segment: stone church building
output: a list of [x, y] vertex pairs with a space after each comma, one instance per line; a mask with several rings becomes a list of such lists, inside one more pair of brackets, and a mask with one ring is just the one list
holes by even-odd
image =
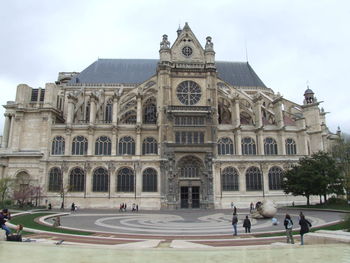
[[15, 101], [9, 101], [5, 106], [5, 123], [0, 153], [0, 175], [14, 178], [23, 188], [33, 185], [41, 188], [40, 198], [58, 208], [64, 200], [66, 208], [72, 201], [81, 207], [119, 207], [119, 203], [137, 203], [141, 209], [216, 208], [228, 208], [233, 201], [237, 207], [248, 207], [249, 203], [268, 198], [280, 204], [305, 199], [285, 195], [281, 189], [282, 171], [287, 169], [301, 157], [320, 150], [327, 150], [335, 136], [328, 131], [325, 120], [326, 113], [321, 109], [312, 90], [308, 89], [300, 96], [304, 101], [302, 105], [284, 98], [265, 85], [247, 62], [230, 62], [216, 61], [212, 38], [207, 36], [204, 49], [186, 22], [184, 29], [179, 28], [176, 41], [171, 45], [166, 34], [160, 44], [159, 59], [99, 59], [81, 72], [61, 72], [56, 83], [47, 83], [44, 89], [36, 89], [24, 84], [18, 85]]

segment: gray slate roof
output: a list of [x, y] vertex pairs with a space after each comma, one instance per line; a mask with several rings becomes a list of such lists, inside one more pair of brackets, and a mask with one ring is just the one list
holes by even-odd
[[[70, 80], [69, 84], [81, 83], [98, 84], [114, 84], [118, 83], [123, 84], [140, 84], [156, 74], [158, 60], [154, 59], [99, 59], [85, 69], [79, 74]], [[235, 86], [258, 87], [267, 88], [251, 67], [248, 62], [223, 62], [217, 61], [216, 64], [219, 78], [230, 84]]]

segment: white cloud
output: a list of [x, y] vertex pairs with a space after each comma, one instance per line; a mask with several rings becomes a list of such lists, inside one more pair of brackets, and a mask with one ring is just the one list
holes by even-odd
[[[347, 72], [350, 55], [349, 47], [350, 35], [348, 28], [350, 21], [348, 12], [350, 5], [347, 1], [271, 1], [234, 1], [230, 0], [206, 1], [158, 1], [154, 0], [114, 1], [100, 0], [50, 1], [38, 0], [26, 1], [12, 0], [3, 4], [0, 13], [0, 32], [3, 37], [0, 43], [0, 89], [2, 93], [0, 103], [5, 104], [7, 100], [14, 100], [16, 87], [20, 83], [26, 83], [33, 87], [44, 87], [45, 83], [55, 81], [59, 71], [81, 71], [98, 58], [158, 58], [159, 44], [162, 34], [167, 33], [171, 42], [175, 41], [177, 26], [187, 21], [201, 43], [204, 44], [206, 35], [212, 36], [217, 60], [244, 61], [246, 56], [245, 45], [247, 45], [249, 62], [266, 85], [282, 94], [287, 98], [299, 103], [303, 101], [303, 94], [308, 80], [318, 99], [325, 101], [322, 106], [332, 113], [327, 116], [329, 127], [334, 131], [339, 124], [344, 131], [350, 132], [350, 106], [348, 102]], [[1, 116], [0, 121], [0, 131], [4, 120]]]

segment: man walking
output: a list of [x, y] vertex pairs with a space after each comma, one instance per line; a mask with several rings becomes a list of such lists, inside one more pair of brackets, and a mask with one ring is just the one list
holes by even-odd
[[234, 231], [233, 236], [237, 236], [237, 228], [238, 218], [236, 214], [234, 212], [233, 214], [232, 221], [233, 231], [233, 233]]

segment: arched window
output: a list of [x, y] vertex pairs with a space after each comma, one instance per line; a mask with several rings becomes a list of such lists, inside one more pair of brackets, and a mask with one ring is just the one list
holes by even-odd
[[134, 190], [134, 173], [132, 169], [126, 167], [119, 170], [117, 176], [117, 192], [133, 192]]
[[95, 155], [111, 155], [111, 141], [109, 137], [105, 136], [98, 137], [95, 143]]
[[55, 192], [57, 192], [61, 190], [62, 184], [62, 173], [60, 168], [56, 167], [52, 168], [51, 167], [49, 174], [49, 184], [48, 191]]
[[126, 137], [122, 137], [119, 141], [118, 147], [118, 151], [119, 155], [134, 155], [135, 153], [135, 142], [133, 138], [129, 136], [124, 136]]
[[271, 168], [270, 169], [268, 174], [269, 182], [269, 189], [272, 190], [282, 190], [281, 183], [283, 179], [283, 170], [280, 168], [276, 166], [275, 166]]
[[236, 169], [232, 167], [226, 167], [222, 172], [222, 190], [225, 191], [238, 191], [239, 189], [239, 180], [238, 173]]
[[72, 155], [85, 155], [87, 154], [88, 144], [88, 140], [83, 136], [75, 136], [72, 143]]
[[156, 124], [157, 120], [157, 112], [156, 103], [154, 98], [151, 98], [147, 100], [144, 107], [143, 119], [143, 123], [148, 124]]
[[158, 153], [158, 149], [157, 142], [154, 138], [150, 137], [148, 137], [144, 139], [142, 147], [142, 153], [143, 155], [148, 154], [156, 154]]
[[242, 139], [242, 154], [245, 155], [256, 155], [256, 146], [255, 142], [252, 138], [248, 137]]
[[240, 123], [243, 125], [252, 125], [253, 123], [253, 121], [251, 115], [246, 112], [241, 112], [240, 115]]
[[277, 155], [278, 153], [277, 149], [277, 145], [276, 141], [272, 138], [269, 137], [264, 139], [264, 151], [265, 155]]
[[219, 124], [232, 124], [231, 118], [231, 114], [230, 110], [231, 106], [229, 102], [226, 100], [222, 98], [219, 99], [218, 108], [218, 120]]
[[51, 154], [54, 155], [64, 155], [65, 149], [65, 139], [61, 136], [57, 136], [53, 139], [52, 143], [52, 147]]
[[109, 99], [105, 107], [105, 118], [104, 118], [106, 123], [111, 123], [112, 121], [113, 106], [113, 102], [110, 100]]
[[199, 85], [195, 82], [191, 81], [184, 81], [179, 84], [176, 90], [177, 96], [180, 102], [185, 105], [195, 105], [200, 100], [201, 96], [201, 89]]
[[259, 168], [255, 167], [250, 167], [246, 172], [246, 190], [249, 191], [255, 191], [262, 190], [262, 176], [260, 171]]
[[289, 138], [287, 138], [285, 142], [286, 152], [287, 155], [295, 155], [297, 154], [296, 145], [295, 141], [293, 139]]
[[93, 191], [96, 192], [107, 192], [109, 187], [108, 171], [104, 168], [100, 167], [95, 170], [93, 174]]
[[151, 168], [148, 168], [144, 170], [143, 174], [143, 178], [142, 191], [145, 192], [157, 192], [157, 172], [155, 169]]
[[231, 139], [227, 137], [223, 137], [225, 138], [220, 138], [218, 142], [218, 154], [221, 155], [230, 155], [234, 154], [234, 150], [233, 143]]
[[85, 188], [85, 175], [84, 171], [80, 168], [75, 168], [71, 170], [69, 180], [69, 190], [73, 192], [83, 192]]
[[185, 178], [195, 178], [200, 177], [200, 168], [202, 164], [201, 161], [196, 158], [196, 157], [195, 157], [190, 156], [182, 158], [179, 162], [180, 172], [180, 177]]
[[136, 111], [132, 110], [127, 112], [121, 117], [121, 123], [124, 124], [136, 124], [136, 119], [137, 121], [136, 115]]

